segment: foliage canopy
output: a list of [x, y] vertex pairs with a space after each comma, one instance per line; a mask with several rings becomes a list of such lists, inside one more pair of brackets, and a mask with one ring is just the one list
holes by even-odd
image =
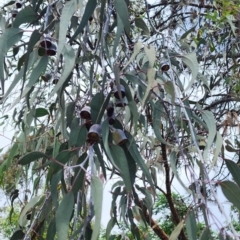
[[[11, 147], [3, 157], [0, 167], [0, 182], [11, 202], [10, 221], [14, 210], [14, 202], [20, 200], [22, 209], [19, 215], [19, 227], [10, 239], [24, 239], [97, 239], [100, 231], [102, 212], [104, 181], [117, 178], [111, 189], [112, 198], [110, 219], [106, 229], [106, 239], [115, 239], [110, 230], [121, 220], [137, 239], [151, 239], [150, 235], [141, 236], [138, 221], [147, 229], [149, 225], [159, 239], [211, 239], [211, 231], [217, 230], [220, 239], [237, 239], [239, 235], [223, 206], [216, 191], [220, 188], [226, 198], [237, 210], [236, 216], [240, 207], [240, 171], [237, 164], [240, 150], [239, 136], [239, 70], [240, 2], [227, 0], [181, 1], [159, 0], [155, 2], [123, 0], [72, 0], [68, 1], [18, 0], [9, 2], [1, 7], [0, 22], [0, 65], [2, 128], [11, 125], [16, 130]], [[151, 216], [157, 192], [161, 192], [167, 200], [175, 230], [169, 235]], [[179, 212], [174, 201], [173, 189], [174, 181], [179, 182], [185, 193], [189, 195], [190, 203], [184, 215]], [[225, 219], [218, 223], [210, 205], [211, 201], [216, 204]], [[197, 224], [203, 221], [205, 228], [197, 237]]]

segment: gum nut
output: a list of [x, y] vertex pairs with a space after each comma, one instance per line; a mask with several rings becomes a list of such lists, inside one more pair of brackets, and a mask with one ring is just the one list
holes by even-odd
[[18, 12], [18, 10], [12, 10], [12, 12], [11, 13], [13, 18], [15, 18], [17, 16]]
[[115, 129], [115, 131], [113, 131], [112, 135], [114, 142], [118, 145], [122, 145], [127, 142], [127, 138], [123, 130], [119, 129]]
[[110, 101], [107, 108], [107, 116], [110, 117], [113, 115], [114, 111], [114, 105], [112, 101]]
[[48, 82], [52, 77], [53, 76], [49, 73], [47, 73], [42, 76], [41, 77], [43, 81]]
[[84, 106], [86, 107], [83, 107], [80, 113], [81, 118], [86, 119], [91, 119], [91, 108], [88, 106]]
[[165, 63], [161, 65], [161, 70], [164, 72], [168, 71], [170, 67], [169, 67], [168, 63]]
[[90, 129], [89, 128], [88, 139], [89, 139], [93, 141], [98, 141], [100, 138], [102, 129], [101, 131], [101, 125], [97, 124], [93, 124], [95, 125], [92, 125]]
[[52, 45], [53, 44], [52, 41], [51, 37], [43, 37], [40, 43], [41, 47], [46, 48], [50, 48]]
[[[115, 85], [114, 90], [114, 96], [116, 99], [120, 99], [120, 98], [117, 87]], [[124, 98], [126, 94], [125, 93], [125, 89], [123, 85], [120, 85], [121, 95], [122, 93], [122, 98]]]
[[55, 44], [51, 44], [53, 45], [49, 48], [46, 48], [46, 54], [49, 56], [55, 56], [57, 52], [57, 46]]
[[22, 7], [22, 3], [20, 2], [16, 2], [16, 8], [21, 8]]

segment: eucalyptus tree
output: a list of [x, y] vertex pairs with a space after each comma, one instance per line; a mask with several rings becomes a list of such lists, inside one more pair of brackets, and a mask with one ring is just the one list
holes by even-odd
[[[237, 239], [240, 235], [235, 229], [216, 192], [220, 188], [228, 200], [239, 210], [240, 182], [237, 161], [231, 154], [232, 161], [227, 158], [230, 151], [238, 155], [239, 149], [238, 135], [239, 91], [239, 14], [240, 4], [236, 1], [221, 0], [217, 1], [180, 1], [164, 0], [155, 2], [123, 0], [73, 0], [67, 1], [20, 0], [7, 2], [1, 9], [0, 65], [2, 126], [12, 125], [16, 132], [12, 140], [12, 146], [4, 156], [0, 168], [0, 182], [11, 201], [10, 221], [14, 208], [14, 203], [19, 200], [22, 208], [19, 218], [19, 225], [11, 239], [98, 239], [102, 214], [104, 182], [117, 177], [111, 189], [112, 199], [110, 217], [106, 230], [106, 239], [115, 239], [111, 232], [113, 227], [123, 221], [125, 229], [130, 229], [136, 239], [152, 237], [139, 230], [138, 220], [147, 230], [149, 226], [160, 239], [211, 239], [211, 231], [217, 229], [220, 239]], [[158, 190], [166, 197], [175, 229], [169, 237], [152, 216], [152, 209]], [[172, 193], [173, 183], [176, 179], [183, 188], [183, 195], [188, 194], [192, 200], [185, 215], [179, 214]], [[217, 221], [209, 202], [216, 203], [223, 221]], [[197, 238], [197, 223], [203, 221], [206, 226]]]

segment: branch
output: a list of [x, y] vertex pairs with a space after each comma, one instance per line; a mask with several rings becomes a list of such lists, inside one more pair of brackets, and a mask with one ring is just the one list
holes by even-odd
[[142, 200], [139, 199], [137, 194], [136, 193], [134, 188], [133, 187], [134, 197], [134, 201], [137, 206], [141, 209], [146, 220], [149, 225], [158, 237], [162, 240], [169, 240], [169, 237], [167, 235], [154, 219], [152, 219], [147, 211], [147, 209]]

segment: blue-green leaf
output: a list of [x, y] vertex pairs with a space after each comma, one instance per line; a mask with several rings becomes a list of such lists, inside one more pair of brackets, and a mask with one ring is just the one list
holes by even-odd
[[116, 9], [116, 11], [123, 23], [125, 30], [129, 37], [130, 35], [130, 25], [128, 12], [128, 8], [125, 1], [123, 0], [115, 0], [114, 3], [114, 5]]
[[149, 36], [150, 36], [150, 33], [148, 28], [145, 22], [142, 18], [138, 17], [136, 18], [135, 19], [135, 23], [136, 27], [137, 27], [143, 30], [143, 34]]
[[240, 211], [240, 189], [234, 182], [228, 181], [224, 181], [220, 183], [221, 188], [223, 193], [228, 200]]
[[93, 198], [94, 208], [95, 217], [94, 226], [92, 234], [91, 240], [97, 240], [100, 231], [101, 223], [102, 206], [103, 194], [103, 188], [102, 183], [99, 178], [100, 177], [94, 176], [92, 176], [91, 185], [91, 189]]
[[70, 1], [68, 2], [67, 2], [62, 11], [60, 19], [60, 27], [59, 32], [58, 47], [57, 56], [59, 57], [62, 52], [62, 51], [64, 47], [66, 36], [66, 34], [68, 30], [68, 26], [73, 15], [75, 11], [75, 5], [76, 5], [75, 1]]
[[75, 63], [75, 55], [74, 51], [72, 47], [68, 45], [65, 45], [63, 49], [62, 53], [64, 60], [64, 66], [63, 71], [60, 78], [51, 95], [52, 96], [61, 88], [63, 84], [71, 73], [74, 67]]
[[82, 17], [81, 22], [78, 27], [76, 31], [73, 36], [72, 35], [71, 41], [76, 38], [78, 34], [82, 32], [83, 28], [87, 25], [89, 19], [92, 15], [97, 5], [97, 1], [95, 0], [91, 0], [91, 1], [89, 0], [86, 5], [86, 7], [84, 13]]
[[120, 19], [119, 15], [117, 15], [117, 31], [116, 36], [114, 42], [113, 51], [112, 49], [113, 55], [113, 57], [116, 57], [116, 51], [119, 41], [120, 38], [123, 30], [124, 28], [121, 18]]
[[3, 92], [4, 94], [4, 78], [5, 80], [4, 73], [4, 59], [5, 55], [12, 46], [18, 42], [19, 42], [22, 37], [23, 33], [23, 30], [18, 28], [9, 28], [1, 35], [0, 40], [0, 50], [1, 48], [0, 55], [0, 79], [2, 87]]
[[197, 238], [197, 231], [196, 218], [195, 214], [193, 210], [190, 210], [187, 217], [186, 221], [186, 225], [187, 235], [189, 240], [196, 240]]
[[232, 161], [230, 160], [225, 160], [226, 165], [228, 169], [232, 175], [232, 176], [234, 180], [240, 188], [240, 169], [238, 165]]
[[60, 240], [64, 240], [68, 239], [68, 234], [69, 224], [73, 209], [74, 205], [74, 196], [72, 192], [68, 192], [63, 198], [56, 212], [56, 221], [57, 239]]
[[26, 23], [31, 23], [38, 17], [37, 12], [36, 14], [30, 6], [26, 6], [28, 7], [24, 7], [17, 15], [13, 23], [13, 27], [18, 28], [21, 24]]
[[46, 56], [41, 57], [38, 62], [37, 62], [35, 67], [33, 69], [28, 82], [26, 86], [23, 91], [22, 96], [23, 97], [28, 93], [31, 88], [36, 82], [42, 73], [45, 72], [48, 62], [48, 56], [44, 55]]
[[35, 151], [36, 152], [32, 152], [27, 154], [21, 158], [19, 159], [18, 164], [25, 165], [30, 163], [40, 158], [47, 157], [47, 155], [41, 152]]

